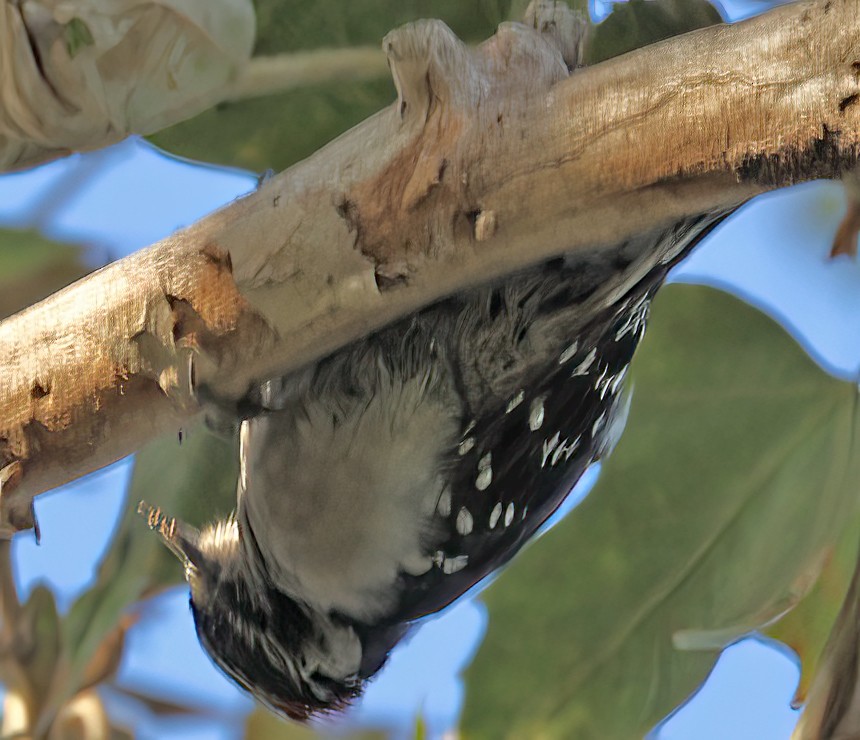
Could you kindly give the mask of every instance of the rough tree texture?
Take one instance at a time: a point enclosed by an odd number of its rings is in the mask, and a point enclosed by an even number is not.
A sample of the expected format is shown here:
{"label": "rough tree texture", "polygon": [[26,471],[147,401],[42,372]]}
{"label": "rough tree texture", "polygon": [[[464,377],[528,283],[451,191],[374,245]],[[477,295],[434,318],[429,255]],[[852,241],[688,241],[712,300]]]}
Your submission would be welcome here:
{"label": "rough tree texture", "polygon": [[860,124],[860,0],[824,0],[784,7],[738,25],[707,28],[569,75],[561,52],[573,46],[512,23],[476,50],[466,48],[439,22],[422,22],[391,32],[384,42],[398,91],[397,102],[244,198],[170,238],[109,266],[0,325],[0,514],[6,530],[29,525],[31,496],[127,455],[157,433],[179,426],[199,410],[189,390],[191,373],[226,399],[239,397],[252,381],[297,367],[452,291],[560,253],[620,239],[691,213],[739,203],[760,192],[806,179],[834,176],[857,159]]}

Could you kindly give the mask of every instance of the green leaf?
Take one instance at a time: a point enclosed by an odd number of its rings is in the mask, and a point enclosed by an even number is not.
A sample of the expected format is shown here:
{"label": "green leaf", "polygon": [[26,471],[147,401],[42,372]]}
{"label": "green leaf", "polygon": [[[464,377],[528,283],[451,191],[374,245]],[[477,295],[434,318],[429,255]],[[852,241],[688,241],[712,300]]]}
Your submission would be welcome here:
{"label": "green leaf", "polygon": [[171,153],[193,159],[240,167],[259,172],[271,169],[279,171],[305,158],[345,131],[394,101],[395,95],[393,83],[387,77],[377,80],[361,82],[348,81],[331,83],[311,88],[294,89],[284,93],[219,105],[188,121],[166,129],[149,138],[153,143]]}
{"label": "green leaf", "polygon": [[10,315],[40,300],[84,275],[88,271],[82,260],[80,247],[52,241],[31,230],[20,230],[0,229],[0,318]]}
{"label": "green leaf", "polygon": [[90,29],[82,19],[75,17],[70,20],[66,25],[64,29],[64,35],[69,56],[73,59],[81,49],[94,44],[94,39]]}
{"label": "green leaf", "polygon": [[587,49],[587,64],[593,64],[676,35],[722,22],[719,11],[707,0],[629,0],[615,3],[611,14],[593,29]]}
{"label": "green leaf", "polygon": [[614,455],[605,464],[596,489],[574,513],[521,556],[486,594],[490,615],[488,635],[469,672],[464,724],[468,738],[639,738],[694,690],[706,676],[722,646],[776,618],[803,596],[824,556],[858,514],[860,466],[856,385],[827,377],[782,329],[767,317],[735,299],[708,288],[669,285],[655,301],[650,328],[632,368],[635,388],[629,425]]}
{"label": "green leaf", "polygon": [[66,643],[73,650],[71,676],[67,690],[72,690],[98,647],[130,606],[151,593],[183,581],[183,567],[169,552],[136,512],[136,505],[141,498],[192,524],[200,525],[234,509],[238,471],[238,445],[236,440],[227,441],[211,434],[200,424],[184,435],[181,446],[175,434],[158,440],[137,454],[126,512],[100,569],[96,584],[74,603],[64,621]]}
{"label": "green leaf", "polygon": [[255,0],[258,31],[255,55],[268,55],[290,51],[363,45],[381,45],[382,39],[390,30],[413,20],[424,18],[441,18],[464,41],[479,42],[493,34],[498,24],[508,19],[511,6],[511,0],[354,0],[346,4],[341,0]]}
{"label": "green leaf", "polygon": [[23,607],[17,631],[18,639],[14,647],[16,652],[20,652],[19,659],[32,683],[32,690],[39,696],[43,695],[49,688],[54,678],[62,648],[59,618],[53,593],[49,588],[41,584],[34,587],[27,601]]}

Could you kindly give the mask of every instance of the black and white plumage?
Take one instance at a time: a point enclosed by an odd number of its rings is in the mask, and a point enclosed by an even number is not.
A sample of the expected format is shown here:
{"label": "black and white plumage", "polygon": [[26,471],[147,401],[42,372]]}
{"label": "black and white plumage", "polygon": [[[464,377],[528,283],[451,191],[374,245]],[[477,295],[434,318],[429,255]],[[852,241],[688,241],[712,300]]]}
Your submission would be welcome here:
{"label": "black and white plumage", "polygon": [[198,532],[151,511],[150,522],[185,560],[198,636],[217,664],[270,708],[298,719],[341,706],[357,695],[414,621],[438,611],[511,559],[564,499],[589,465],[612,450],[624,421],[623,377],[644,331],[650,301],[671,268],[721,217],[714,215],[688,219],[660,235],[640,236],[612,249],[560,259],[438,303],[293,375],[263,384],[252,396],[261,413],[243,423],[237,517]]}

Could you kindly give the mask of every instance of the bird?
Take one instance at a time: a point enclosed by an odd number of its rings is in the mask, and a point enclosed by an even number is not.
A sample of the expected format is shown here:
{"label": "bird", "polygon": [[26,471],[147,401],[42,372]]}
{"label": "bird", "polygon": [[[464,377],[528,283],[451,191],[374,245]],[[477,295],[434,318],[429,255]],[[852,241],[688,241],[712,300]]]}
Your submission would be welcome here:
{"label": "bird", "polygon": [[141,502],[140,511],[184,565],[196,631],[203,648],[222,671],[273,712],[299,721],[342,710],[356,699],[405,635],[507,564],[556,510],[589,466],[610,454],[623,429],[630,397],[624,386],[628,367],[645,331],[651,301],[671,270],[728,214],[724,211],[690,216],[656,232],[639,234],[612,246],[570,253],[446,298],[286,376],[267,379],[249,391],[240,428],[240,467],[235,514],[198,530]]}

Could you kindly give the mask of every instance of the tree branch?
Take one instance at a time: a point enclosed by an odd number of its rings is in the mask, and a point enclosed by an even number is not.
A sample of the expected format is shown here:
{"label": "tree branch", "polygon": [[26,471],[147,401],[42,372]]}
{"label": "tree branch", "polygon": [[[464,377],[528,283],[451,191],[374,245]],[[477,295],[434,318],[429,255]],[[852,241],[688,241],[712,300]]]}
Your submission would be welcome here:
{"label": "tree branch", "polygon": [[385,58],[378,47],[355,47],[323,49],[252,58],[236,80],[229,86],[224,94],[225,100],[232,101],[281,93],[291,89],[334,82],[357,81],[381,78],[387,73]]}
{"label": "tree branch", "polygon": [[661,43],[569,75],[560,50],[572,48],[524,26],[505,23],[487,43],[471,51],[438,22],[422,22],[393,31],[383,42],[398,90],[398,101],[249,195],[170,238],[110,266],[0,324],[0,480],[0,515],[7,528],[30,525],[30,497],[129,453],[160,432],[182,425],[199,410],[190,386],[204,383],[223,398],[239,398],[254,381],[296,368],[456,290],[560,254],[614,242],[694,213],[734,206],[766,190],[817,177],[833,177],[856,162],[860,128],[860,0],[821,0],[783,7],[741,24],[713,27]]}

